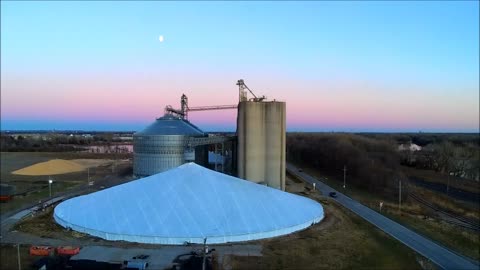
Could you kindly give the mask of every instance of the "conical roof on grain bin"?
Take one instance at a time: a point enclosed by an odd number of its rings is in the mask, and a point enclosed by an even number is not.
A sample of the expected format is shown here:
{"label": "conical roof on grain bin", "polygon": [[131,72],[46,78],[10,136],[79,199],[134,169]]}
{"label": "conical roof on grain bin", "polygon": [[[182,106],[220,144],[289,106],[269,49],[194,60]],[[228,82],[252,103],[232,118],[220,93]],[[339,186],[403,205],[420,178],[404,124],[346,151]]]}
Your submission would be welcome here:
{"label": "conical roof on grain bin", "polygon": [[322,220],[325,212],[320,204],[310,199],[230,176],[210,170],[193,163],[188,163],[171,170],[83,196],[76,197],[61,203],[54,209],[54,219],[62,226],[108,240],[120,240],[143,243],[168,244],[202,243],[205,237],[208,243],[221,243],[243,241],[266,238],[288,234],[305,228]]}
{"label": "conical roof on grain bin", "polygon": [[204,133],[197,127],[188,121],[174,116],[166,114],[165,116],[156,119],[156,121],[151,124],[141,131],[135,133],[135,136],[166,135],[176,135],[199,136],[204,136]]}

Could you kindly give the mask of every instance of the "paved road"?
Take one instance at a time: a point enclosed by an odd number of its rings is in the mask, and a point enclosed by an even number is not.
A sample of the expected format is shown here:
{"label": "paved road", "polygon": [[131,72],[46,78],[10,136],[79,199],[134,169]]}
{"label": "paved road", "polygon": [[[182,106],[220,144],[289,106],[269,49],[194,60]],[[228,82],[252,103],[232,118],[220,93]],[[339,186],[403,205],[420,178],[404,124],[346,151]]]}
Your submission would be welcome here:
{"label": "paved road", "polygon": [[336,201],[342,205],[366,220],[385,232],[398,240],[444,269],[480,269],[478,262],[471,260],[456,253],[409,229],[367,207],[337,191],[315,178],[304,172],[299,172],[297,167],[291,164],[287,164],[287,171],[311,184],[316,183],[316,188],[324,194],[334,191],[338,194]]}
{"label": "paved road", "polygon": [[[8,217],[4,216],[0,219],[1,221],[0,238],[0,242],[3,243],[4,236],[8,234],[8,232],[13,226],[16,223],[25,217],[39,210],[41,206],[37,204],[37,205],[31,207],[20,211]],[[48,200],[43,203],[43,205],[51,205],[57,202],[61,201],[66,197],[62,196],[58,196],[60,197],[53,198]]]}

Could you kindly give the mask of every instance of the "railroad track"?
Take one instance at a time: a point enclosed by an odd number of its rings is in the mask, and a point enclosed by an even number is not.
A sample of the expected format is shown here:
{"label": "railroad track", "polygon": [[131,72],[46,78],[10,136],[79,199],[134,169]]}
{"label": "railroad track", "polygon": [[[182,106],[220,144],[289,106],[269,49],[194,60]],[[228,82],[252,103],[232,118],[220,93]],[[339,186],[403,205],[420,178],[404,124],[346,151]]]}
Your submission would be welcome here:
{"label": "railroad track", "polygon": [[460,216],[447,212],[431,203],[422,198],[417,195],[410,193],[409,196],[413,199],[425,206],[437,212],[449,217],[449,219],[447,219],[443,218],[442,221],[455,225],[476,231],[480,231],[480,225],[478,221]]}

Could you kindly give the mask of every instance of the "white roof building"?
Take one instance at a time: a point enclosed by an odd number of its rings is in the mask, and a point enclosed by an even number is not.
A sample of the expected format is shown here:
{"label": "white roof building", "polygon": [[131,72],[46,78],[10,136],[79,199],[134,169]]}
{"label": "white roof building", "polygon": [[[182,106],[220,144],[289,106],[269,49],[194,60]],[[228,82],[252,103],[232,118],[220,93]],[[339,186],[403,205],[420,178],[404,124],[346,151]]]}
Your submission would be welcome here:
{"label": "white roof building", "polygon": [[93,193],[73,198],[59,204],[54,211],[54,219],[62,226],[108,240],[120,240],[143,243],[180,245],[187,243],[203,243],[205,237],[210,244],[243,241],[273,237],[288,234],[308,227],[322,220],[324,216],[323,206],[310,199],[213,171],[192,163],[188,163],[171,170]]}
{"label": "white roof building", "polygon": [[412,143],[408,144],[401,144],[398,146],[398,150],[401,151],[408,151],[406,150],[413,152],[417,151],[421,151],[422,149],[422,147],[416,144]]}

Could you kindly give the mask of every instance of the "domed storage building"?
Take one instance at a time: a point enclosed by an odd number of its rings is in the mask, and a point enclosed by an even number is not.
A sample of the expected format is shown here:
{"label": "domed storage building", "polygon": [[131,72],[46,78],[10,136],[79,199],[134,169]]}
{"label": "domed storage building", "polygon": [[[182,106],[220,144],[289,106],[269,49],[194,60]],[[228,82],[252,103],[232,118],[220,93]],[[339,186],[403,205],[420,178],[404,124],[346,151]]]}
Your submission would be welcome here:
{"label": "domed storage building", "polygon": [[133,174],[137,177],[142,177],[151,175],[162,172],[181,165],[187,162],[193,161],[201,165],[205,165],[208,161],[208,150],[203,146],[199,146],[193,149],[186,149],[188,141],[191,137],[206,137],[208,135],[187,120],[175,116],[170,114],[165,114],[165,116],[156,119],[156,121],[141,131],[133,134],[133,150],[134,154],[133,167]]}
{"label": "domed storage building", "polygon": [[311,199],[213,171],[193,163],[188,163],[168,171],[67,200],[56,206],[54,212],[54,220],[63,227],[108,240],[156,244],[181,245],[188,243],[200,243],[214,244],[262,239],[289,234],[301,230],[321,221],[324,217],[324,211],[321,204]]}

